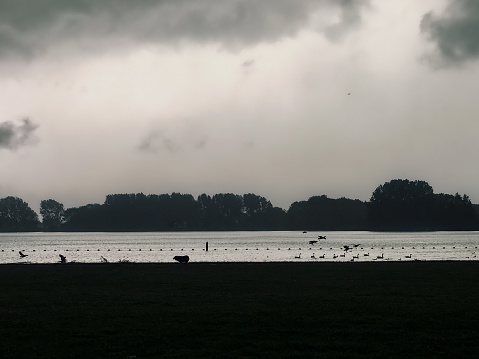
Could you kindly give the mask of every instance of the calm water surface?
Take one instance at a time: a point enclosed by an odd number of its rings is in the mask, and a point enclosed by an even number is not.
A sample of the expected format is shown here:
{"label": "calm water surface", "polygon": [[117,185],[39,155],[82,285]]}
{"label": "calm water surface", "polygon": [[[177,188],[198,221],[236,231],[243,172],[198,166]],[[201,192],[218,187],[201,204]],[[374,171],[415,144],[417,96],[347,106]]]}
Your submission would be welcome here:
{"label": "calm water surface", "polygon": [[[479,232],[446,232],[384,233],[361,231],[307,232],[275,231],[263,232],[175,232],[101,233],[0,233],[0,263],[53,263],[59,261],[59,254],[66,256],[68,262],[77,262],[92,263],[105,261],[112,262],[122,261],[147,263],[172,262],[175,255],[188,255],[191,262],[237,262],[352,261],[359,261],[464,260],[477,260],[476,254],[479,243]],[[345,253],[344,245],[357,246]],[[28,257],[20,258],[19,251],[23,252]],[[319,235],[326,236],[326,239],[317,239]],[[205,250],[206,241],[209,245],[209,251]],[[308,243],[315,240],[319,242],[312,244]]]}

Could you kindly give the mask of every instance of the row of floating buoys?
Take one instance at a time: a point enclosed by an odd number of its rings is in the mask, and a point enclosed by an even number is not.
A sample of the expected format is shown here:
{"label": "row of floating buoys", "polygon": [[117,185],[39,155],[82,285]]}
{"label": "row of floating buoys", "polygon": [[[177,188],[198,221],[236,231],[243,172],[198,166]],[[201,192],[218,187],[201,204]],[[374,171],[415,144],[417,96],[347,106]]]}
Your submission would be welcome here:
{"label": "row of floating buoys", "polygon": [[[85,249],[64,249],[65,252],[73,251],[79,252],[84,251],[89,252],[96,250]],[[314,247],[305,248],[299,247],[297,250],[324,250],[328,250],[328,248],[312,248]],[[244,248],[245,251],[252,250],[257,250],[255,251],[264,250],[268,251],[272,249],[269,248]],[[168,251],[183,251],[188,250],[195,251],[195,248],[189,249],[174,249],[172,248]],[[415,247],[401,247],[401,250],[415,250],[419,249]],[[152,248],[144,250],[145,251],[166,251],[169,249],[150,249]],[[121,249],[121,248],[116,251],[126,251],[130,252],[136,250],[131,248],[127,249]],[[435,246],[428,248],[430,249],[448,249],[448,247],[444,246],[441,248]],[[288,247],[283,249],[278,247],[277,250],[296,250],[295,248]],[[336,248],[330,247],[329,250],[337,250],[342,251],[345,249],[342,247]],[[43,252],[52,251],[57,252],[57,249],[48,250],[43,248]],[[95,249],[98,251],[111,251],[111,249]],[[224,248],[223,251],[232,250],[234,249],[230,248]],[[449,248],[452,249],[462,249],[455,246]],[[472,247],[465,246],[464,249],[473,249]],[[385,250],[385,247],[378,247],[377,249]],[[234,248],[235,251],[242,250],[242,248]],[[9,250],[1,249],[1,253]],[[429,249],[426,247],[424,246],[420,249]],[[375,247],[370,247],[371,251],[375,249]],[[135,251],[143,251],[143,250],[140,248]],[[16,249],[12,249],[11,252],[16,252]],[[38,250],[34,249],[30,252],[35,252]],[[479,248],[475,245],[474,250]],[[212,250],[217,251],[217,247]],[[22,251],[27,252],[24,248]],[[363,247],[360,248],[364,251]],[[395,249],[392,246],[391,249]]]}

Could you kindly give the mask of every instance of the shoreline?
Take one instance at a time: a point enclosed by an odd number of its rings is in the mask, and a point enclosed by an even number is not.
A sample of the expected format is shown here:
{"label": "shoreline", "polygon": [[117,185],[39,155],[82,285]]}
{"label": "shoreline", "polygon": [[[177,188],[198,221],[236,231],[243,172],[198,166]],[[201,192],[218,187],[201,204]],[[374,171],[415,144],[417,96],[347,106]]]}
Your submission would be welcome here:
{"label": "shoreline", "polygon": [[332,261],[313,261],[309,260],[299,261],[215,261],[190,261],[186,264],[179,263],[174,261],[168,262],[135,262],[131,261],[117,262],[78,262],[74,261],[65,263],[56,262],[40,263],[23,262],[9,263],[0,263],[0,267],[9,266],[48,266],[52,265],[73,266],[81,266],[98,265],[102,266],[123,265],[153,266],[162,265],[184,266],[211,265],[289,265],[308,265],[317,266],[334,264],[343,265],[361,265],[392,264],[396,264],[429,263],[433,264],[450,263],[477,263],[479,266],[479,258],[475,259],[455,260],[423,260],[419,259],[407,260],[372,260],[352,261],[348,260]]}

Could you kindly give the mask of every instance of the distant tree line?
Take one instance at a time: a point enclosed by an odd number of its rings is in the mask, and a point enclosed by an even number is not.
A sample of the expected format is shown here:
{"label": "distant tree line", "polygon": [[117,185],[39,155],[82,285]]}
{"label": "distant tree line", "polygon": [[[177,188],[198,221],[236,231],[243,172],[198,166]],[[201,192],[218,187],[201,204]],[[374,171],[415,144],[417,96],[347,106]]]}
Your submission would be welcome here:
{"label": "distant tree line", "polygon": [[104,204],[90,204],[83,206],[65,209],[62,204],[52,199],[42,200],[40,204],[41,223],[36,213],[22,199],[15,197],[0,198],[0,232],[43,231],[224,231],[247,230],[357,230],[402,231],[467,230],[479,230],[478,205],[473,205],[467,195],[434,194],[432,187],[427,182],[396,179],[377,187],[368,202],[346,198],[332,199],[324,195],[311,197],[306,201],[293,202],[288,210],[273,206],[266,198],[253,194],[236,195],[229,193],[210,196],[203,193],[195,199],[192,195],[176,193],[156,195],[132,194],[114,194],[106,196]]}

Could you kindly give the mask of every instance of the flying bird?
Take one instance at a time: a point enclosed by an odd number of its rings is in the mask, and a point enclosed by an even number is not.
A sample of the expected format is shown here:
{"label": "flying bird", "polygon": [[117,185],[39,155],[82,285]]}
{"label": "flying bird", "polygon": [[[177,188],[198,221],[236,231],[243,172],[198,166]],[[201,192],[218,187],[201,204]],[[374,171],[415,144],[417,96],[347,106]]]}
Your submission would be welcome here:
{"label": "flying bird", "polygon": [[[346,252],[353,249],[352,247],[348,245],[344,245],[343,247],[345,251]],[[355,249],[356,248],[361,245],[359,244],[354,244],[352,245]]]}
{"label": "flying bird", "polygon": [[19,254],[21,258],[24,258],[29,255],[25,254],[21,251],[19,251]]}

